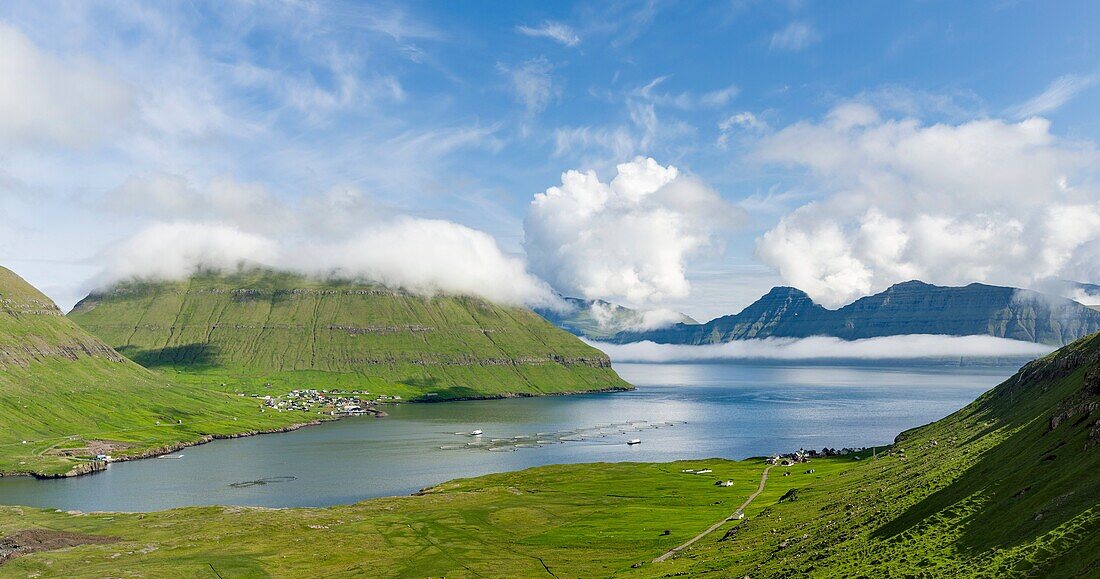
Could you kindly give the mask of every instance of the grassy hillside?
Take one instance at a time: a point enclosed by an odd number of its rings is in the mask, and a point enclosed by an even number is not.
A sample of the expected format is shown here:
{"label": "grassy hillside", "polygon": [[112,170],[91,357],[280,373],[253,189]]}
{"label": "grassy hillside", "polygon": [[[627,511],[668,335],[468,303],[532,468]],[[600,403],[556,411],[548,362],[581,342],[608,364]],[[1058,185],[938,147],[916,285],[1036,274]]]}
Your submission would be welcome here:
{"label": "grassy hillside", "polygon": [[89,468],[95,464],[87,459],[101,452],[117,455],[136,454],[175,443],[199,440],[203,435],[224,434],[279,427],[313,418],[297,413],[259,415],[256,405],[239,397],[192,386],[176,385],[128,360],[66,318],[51,301],[8,269],[0,267],[0,473],[60,474],[75,469]]}
{"label": "grassy hillside", "polygon": [[[773,468],[763,493],[745,510],[746,519],[729,521],[685,551],[657,564],[653,559],[727,516],[755,489],[765,466],[761,460],[552,466],[447,483],[418,496],[370,500],[356,505],[321,509],[188,508],[141,515],[103,514],[77,515],[37,509],[0,508],[0,530],[10,539],[35,528],[86,535],[84,541],[118,541],[32,554],[7,562],[4,570],[14,575],[99,576],[123,571],[142,576],[218,574],[236,577],[348,575],[483,577],[547,576],[888,577],[896,576],[1095,577],[1100,569],[1100,429],[1100,335],[1081,340],[1023,368],[1017,375],[944,420],[901,434],[894,446],[847,457],[816,459],[809,464]],[[707,475],[683,473],[688,468],[712,468]],[[732,488],[715,486],[717,480],[733,480]]]}
{"label": "grassy hillside", "polygon": [[524,308],[498,306],[477,298],[448,296],[425,297],[365,284],[319,281],[292,274],[260,270],[230,275],[203,274],[185,282],[125,283],[81,301],[68,317],[141,365],[200,383],[228,381],[254,388],[267,383],[277,390],[332,387],[369,389],[373,393],[437,399],[546,394],[630,387],[612,371],[608,357]]}

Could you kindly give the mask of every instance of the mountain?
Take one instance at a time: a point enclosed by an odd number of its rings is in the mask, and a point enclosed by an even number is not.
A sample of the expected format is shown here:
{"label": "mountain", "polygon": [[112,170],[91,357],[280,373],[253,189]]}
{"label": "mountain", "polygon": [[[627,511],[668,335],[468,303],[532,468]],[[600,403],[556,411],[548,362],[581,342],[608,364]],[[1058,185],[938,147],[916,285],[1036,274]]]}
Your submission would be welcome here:
{"label": "mountain", "polygon": [[166,371],[183,379],[270,387],[284,392],[292,388],[357,388],[380,394],[432,400],[549,394],[630,388],[611,368],[609,357],[522,307],[500,306],[478,298],[441,295],[426,297],[370,284],[342,281],[320,281],[285,272],[255,270],[226,275],[205,273],[184,281],[154,283],[128,282],[91,295],[78,303],[68,317],[145,367]]}
{"label": "mountain", "polygon": [[565,309],[545,308],[536,308],[534,311],[553,324],[575,335],[596,340],[607,339],[621,332],[663,327],[677,323],[692,325],[699,323],[689,316],[681,313],[661,310],[642,310],[629,308],[602,300],[588,300],[564,296]]}
{"label": "mountain", "polygon": [[100,453],[117,455],[138,454],[162,446],[198,440],[205,436],[284,426],[292,421],[290,415],[258,417],[254,405],[235,396],[169,384],[168,380],[137,365],[65,317],[51,300],[11,271],[0,266],[0,474],[13,473],[55,474],[84,472],[102,466],[86,459]]}
{"label": "mountain", "polygon": [[677,324],[667,328],[641,332],[622,332],[612,337],[611,341],[622,343],[646,340],[675,344],[706,344],[758,338],[828,336],[851,340],[855,339],[907,334],[984,335],[1056,345],[1062,345],[1100,330],[1100,312],[1070,300],[1033,291],[975,283],[961,287],[934,286],[917,280],[897,284],[880,293],[862,298],[837,310],[827,309],[817,304],[803,291],[788,287],[777,287],[738,314],[718,318],[704,324]]}
{"label": "mountain", "polygon": [[[20,556],[3,563],[7,574],[76,577],[128,574],[146,576],[377,576],[582,577],[1097,577],[1100,566],[1100,338],[1097,333],[1035,361],[964,408],[937,422],[901,433],[891,445],[767,468],[762,457],[740,461],[705,459],[666,463],[619,462],[546,466],[443,483],[410,496],[372,499],[351,505],[303,509],[193,507],[146,513],[82,513],[0,506],[1,547]],[[677,553],[670,551],[710,528],[711,532]],[[293,547],[310,540],[309,550]]]}

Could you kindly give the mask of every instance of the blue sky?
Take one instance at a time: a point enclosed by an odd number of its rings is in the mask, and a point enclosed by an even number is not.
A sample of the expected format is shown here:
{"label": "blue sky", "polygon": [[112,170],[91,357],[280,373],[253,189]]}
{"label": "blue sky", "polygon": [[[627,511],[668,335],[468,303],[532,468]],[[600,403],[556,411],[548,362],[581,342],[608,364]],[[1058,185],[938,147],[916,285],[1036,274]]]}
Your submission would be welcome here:
{"label": "blue sky", "polygon": [[[0,119],[0,209],[8,216],[0,233],[0,259],[68,307],[87,290],[117,246],[154,223],[184,220],[221,223],[292,246],[402,217],[450,221],[491,236],[507,256],[530,260],[529,269],[562,291],[682,310],[701,319],[736,311],[776,283],[794,284],[833,306],[912,275],[940,283],[992,282],[1034,286],[1050,276],[1096,282],[1097,238],[1087,234],[1063,240],[1054,224],[1065,215],[1098,212],[1095,178],[1100,60],[1096,37],[1100,8],[1091,2],[677,2],[590,3],[444,2],[361,3],[353,2],[6,3],[0,9],[1,40],[9,47],[0,98],[13,118]],[[561,183],[562,172],[594,170],[605,183],[637,156],[652,158],[723,202],[683,210],[669,194],[646,201],[646,223],[659,230],[658,214],[677,218],[673,239],[698,230],[702,236],[657,265],[619,245],[609,250],[608,267],[654,277],[643,289],[605,280],[575,260],[601,252],[592,244],[569,259],[538,261],[529,214],[534,195]],[[339,196],[353,200],[333,211],[346,222],[332,227],[332,214],[283,227],[279,221]],[[1035,183],[1005,193],[997,175],[1035,163]],[[941,267],[945,257],[961,255],[935,243],[947,237],[974,250],[955,268]],[[614,228],[639,216],[610,208],[601,213]],[[552,250],[584,229],[542,236]],[[664,268],[681,269],[689,285],[668,284]],[[993,222],[1019,227],[1015,238],[992,232]],[[958,149],[959,153],[932,160],[931,153]],[[928,165],[907,164],[927,153]],[[1054,207],[1042,221],[1031,216]]]}

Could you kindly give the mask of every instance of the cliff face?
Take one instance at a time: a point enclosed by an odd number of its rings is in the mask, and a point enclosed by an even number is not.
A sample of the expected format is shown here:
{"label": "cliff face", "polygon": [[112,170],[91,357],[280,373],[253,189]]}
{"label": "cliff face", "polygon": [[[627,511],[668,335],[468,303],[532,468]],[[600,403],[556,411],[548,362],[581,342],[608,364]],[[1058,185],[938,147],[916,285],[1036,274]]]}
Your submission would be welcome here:
{"label": "cliff face", "polygon": [[499,306],[477,298],[441,295],[426,297],[362,283],[313,280],[283,272],[255,271],[231,275],[200,275],[185,282],[127,283],[87,297],[68,316],[145,367],[244,376],[300,383],[308,373],[325,373],[326,380],[349,380],[344,384],[397,383],[429,391],[439,398],[553,393],[628,387],[612,370],[607,356],[524,308]]}
{"label": "cliff face", "polygon": [[[43,362],[57,358],[72,361],[88,358],[97,358],[122,363],[126,359],[98,339],[79,329],[75,324],[68,320],[51,300],[10,270],[0,267],[0,370],[13,366],[26,367],[34,363]],[[132,371],[139,369],[131,365]]]}
{"label": "cliff face", "polygon": [[1100,330],[1100,312],[1070,300],[1027,290],[974,283],[963,287],[946,287],[911,281],[895,285],[878,294],[862,298],[837,310],[828,310],[814,303],[805,293],[793,288],[776,288],[738,314],[719,318],[700,325],[679,324],[668,329],[651,332],[625,332],[612,337],[618,343],[648,340],[660,343],[703,344],[755,338],[827,336],[850,339],[909,334],[984,335],[1056,345],[1062,345]]}

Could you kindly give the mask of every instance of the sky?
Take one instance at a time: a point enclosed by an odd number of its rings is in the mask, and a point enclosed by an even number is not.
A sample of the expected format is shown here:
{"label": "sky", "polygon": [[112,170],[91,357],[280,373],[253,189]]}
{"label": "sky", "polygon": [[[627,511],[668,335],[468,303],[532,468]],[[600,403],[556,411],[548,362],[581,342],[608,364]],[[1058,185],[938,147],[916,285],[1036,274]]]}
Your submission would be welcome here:
{"label": "sky", "polygon": [[229,268],[244,260],[321,274],[337,271],[414,289],[454,291],[511,303],[544,304],[560,293],[686,313],[700,320],[738,311],[775,285],[794,285],[831,308],[909,279],[952,285],[980,282],[1038,288],[1053,278],[1100,283],[1100,39],[1100,6],[1092,2],[650,2],[4,2],[0,9],[0,260],[68,309],[90,290],[126,277],[182,277],[199,265]]}

